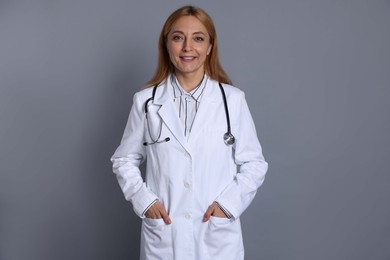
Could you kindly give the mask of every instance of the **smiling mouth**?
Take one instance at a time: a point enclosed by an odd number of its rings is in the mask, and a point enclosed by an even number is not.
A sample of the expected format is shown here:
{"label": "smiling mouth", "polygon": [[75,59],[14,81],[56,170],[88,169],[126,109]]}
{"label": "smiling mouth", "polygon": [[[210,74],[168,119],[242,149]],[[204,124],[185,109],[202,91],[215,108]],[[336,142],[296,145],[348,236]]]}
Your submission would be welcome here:
{"label": "smiling mouth", "polygon": [[185,56],[181,56],[180,59],[185,62],[190,62],[195,60],[196,58],[197,57],[189,56],[191,57]]}

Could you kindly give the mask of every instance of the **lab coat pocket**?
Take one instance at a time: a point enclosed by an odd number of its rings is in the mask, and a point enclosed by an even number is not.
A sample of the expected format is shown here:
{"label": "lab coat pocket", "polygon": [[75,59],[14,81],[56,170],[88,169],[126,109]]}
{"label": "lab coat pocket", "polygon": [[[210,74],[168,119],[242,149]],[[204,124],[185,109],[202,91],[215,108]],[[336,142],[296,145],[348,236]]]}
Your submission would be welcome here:
{"label": "lab coat pocket", "polygon": [[211,223],[216,226],[225,225],[230,224],[233,220],[228,218],[222,217],[217,217],[211,216],[210,219]]}
{"label": "lab coat pocket", "polygon": [[240,222],[237,220],[231,220],[233,219],[214,217],[212,216],[209,220],[208,227],[205,236],[205,243],[207,247],[209,259],[239,260],[243,259],[243,244],[242,239]]}
{"label": "lab coat pocket", "polygon": [[144,218],[142,228],[142,237],[144,245],[143,248],[144,252],[141,252],[142,255],[146,256],[146,259],[159,259],[164,260],[173,258],[172,242],[172,238],[171,225],[166,225],[163,219],[158,219]]}
{"label": "lab coat pocket", "polygon": [[162,218],[156,219],[149,218],[145,217],[143,221],[144,221],[145,225],[149,226],[150,227],[155,227],[162,226],[166,225],[163,219]]}

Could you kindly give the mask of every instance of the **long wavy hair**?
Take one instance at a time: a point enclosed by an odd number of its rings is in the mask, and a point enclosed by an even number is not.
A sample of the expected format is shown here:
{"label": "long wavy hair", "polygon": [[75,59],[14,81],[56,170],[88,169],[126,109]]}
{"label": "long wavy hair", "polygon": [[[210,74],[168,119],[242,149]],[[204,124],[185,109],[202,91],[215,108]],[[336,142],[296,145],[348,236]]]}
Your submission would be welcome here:
{"label": "long wavy hair", "polygon": [[166,21],[161,31],[158,43],[158,64],[154,76],[146,83],[146,87],[152,87],[166,80],[170,73],[174,72],[175,68],[170,59],[169,56],[166,43],[168,34],[172,28],[173,24],[180,18],[184,16],[193,16],[199,20],[204,25],[208,32],[212,48],[210,53],[207,57],[205,63],[205,73],[212,79],[221,82],[221,83],[232,84],[230,79],[220,64],[218,53],[218,45],[217,36],[214,24],[210,16],[205,11],[200,8],[192,6],[183,6],[172,13]]}

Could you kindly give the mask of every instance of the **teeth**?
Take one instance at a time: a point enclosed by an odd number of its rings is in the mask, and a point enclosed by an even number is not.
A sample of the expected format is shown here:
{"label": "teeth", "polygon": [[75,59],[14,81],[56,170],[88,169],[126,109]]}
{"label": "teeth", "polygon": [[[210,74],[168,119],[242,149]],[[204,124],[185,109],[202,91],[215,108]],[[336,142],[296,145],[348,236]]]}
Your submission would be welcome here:
{"label": "teeth", "polygon": [[190,61],[194,59],[194,57],[183,57],[182,59],[186,61]]}

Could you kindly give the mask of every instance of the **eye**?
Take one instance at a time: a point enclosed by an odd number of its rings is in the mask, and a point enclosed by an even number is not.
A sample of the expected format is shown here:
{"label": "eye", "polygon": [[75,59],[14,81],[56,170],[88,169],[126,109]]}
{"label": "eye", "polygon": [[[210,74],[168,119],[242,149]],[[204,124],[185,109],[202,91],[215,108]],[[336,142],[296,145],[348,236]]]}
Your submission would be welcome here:
{"label": "eye", "polygon": [[203,42],[204,40],[204,38],[199,36],[197,36],[196,38],[195,36],[195,41],[199,42]]}
{"label": "eye", "polygon": [[173,35],[172,38],[173,41],[179,41],[183,39],[183,36],[179,35]]}

